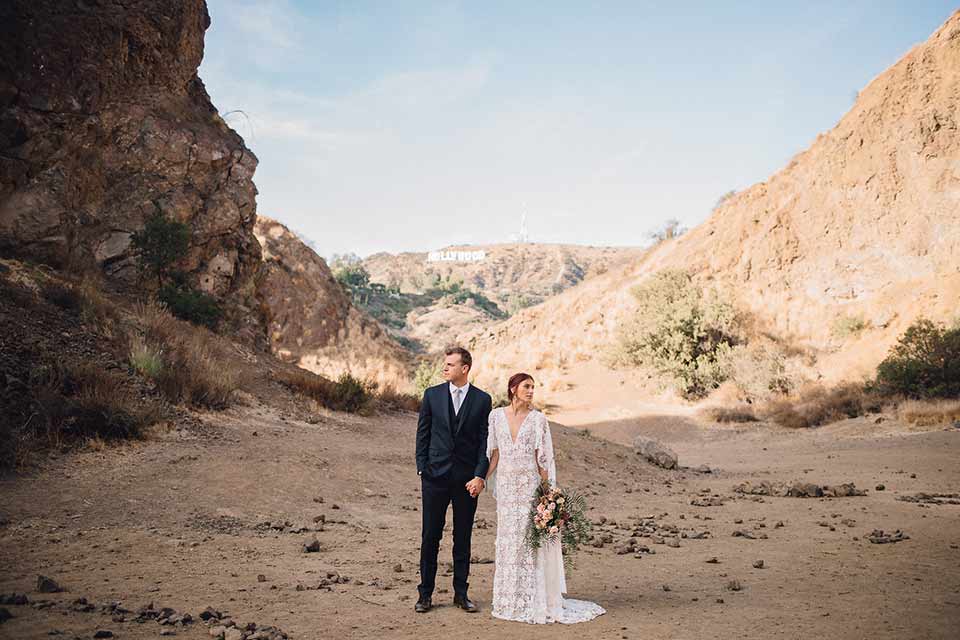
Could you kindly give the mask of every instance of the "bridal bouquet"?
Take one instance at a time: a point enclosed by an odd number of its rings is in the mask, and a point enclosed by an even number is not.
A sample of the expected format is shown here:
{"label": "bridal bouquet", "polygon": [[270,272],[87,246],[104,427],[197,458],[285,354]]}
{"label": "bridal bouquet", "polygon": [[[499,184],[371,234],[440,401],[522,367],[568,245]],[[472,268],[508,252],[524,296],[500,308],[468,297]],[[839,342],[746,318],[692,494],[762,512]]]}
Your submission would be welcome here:
{"label": "bridal bouquet", "polygon": [[526,546],[532,550],[538,549],[545,543],[559,540],[566,568],[572,567],[572,555],[589,537],[590,524],[585,514],[586,500],[582,495],[573,491],[550,486],[546,481],[538,487],[534,497],[525,538]]}

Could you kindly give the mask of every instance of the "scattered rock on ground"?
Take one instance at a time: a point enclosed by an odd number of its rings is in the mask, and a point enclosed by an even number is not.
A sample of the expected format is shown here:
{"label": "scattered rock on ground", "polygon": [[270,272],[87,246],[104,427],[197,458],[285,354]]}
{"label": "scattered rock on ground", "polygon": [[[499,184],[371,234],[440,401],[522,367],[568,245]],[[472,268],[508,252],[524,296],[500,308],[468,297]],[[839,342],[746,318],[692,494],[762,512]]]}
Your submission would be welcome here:
{"label": "scattered rock on ground", "polygon": [[656,465],[666,469],[676,469],[678,462],[678,458],[677,454],[667,447],[654,440],[637,436],[634,440],[633,446],[636,452],[647,460]]}
{"label": "scattered rock on ground", "polygon": [[890,543],[894,543],[910,539],[910,537],[899,529],[892,533],[888,534],[882,530],[876,529],[865,538],[872,543],[879,544]]}
{"label": "scattered rock on ground", "polygon": [[928,493],[921,492],[911,495],[907,495],[897,496],[897,500],[909,502],[928,504],[935,504],[939,505],[943,504],[960,505],[960,493]]}
{"label": "scattered rock on ground", "polygon": [[64,588],[51,578],[38,574],[36,590],[41,593],[54,593],[63,592]]}

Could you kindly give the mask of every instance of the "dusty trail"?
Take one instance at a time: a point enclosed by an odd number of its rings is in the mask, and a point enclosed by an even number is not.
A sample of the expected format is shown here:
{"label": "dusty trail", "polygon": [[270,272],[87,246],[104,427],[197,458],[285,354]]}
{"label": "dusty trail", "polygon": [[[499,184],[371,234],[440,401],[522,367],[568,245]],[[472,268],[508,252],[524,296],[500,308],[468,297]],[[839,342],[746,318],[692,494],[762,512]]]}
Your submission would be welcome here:
{"label": "dusty trail", "polygon": [[[707,429],[680,415],[594,424],[591,435],[556,425],[560,477],[590,493],[593,518],[608,520],[595,531],[613,542],[585,549],[570,580],[571,594],[601,602],[609,614],[576,628],[516,627],[489,617],[495,518],[493,499],[482,496],[474,542],[471,595],[484,609],[472,618],[449,605],[453,593],[435,594],[441,606],[425,616],[413,614],[419,533],[418,488],[412,464],[414,416],[406,414],[364,419],[329,413],[310,425],[251,400],[253,405],[201,416],[202,425],[120,448],[74,453],[46,461],[37,474],[0,483],[0,593],[25,592],[32,601],[51,600],[53,608],[5,605],[15,617],[0,626],[2,638],[48,638],[51,631],[86,638],[102,627],[122,638],[154,638],[162,631],[156,622],[113,622],[108,614],[72,611],[70,603],[81,596],[98,606],[115,600],[135,611],[148,602],[197,614],[209,605],[247,622],[276,625],[295,638],[364,637],[430,638],[475,637],[520,633],[525,637],[630,638],[781,638],[843,636],[853,638],[952,638],[960,622],[960,505],[921,505],[896,500],[898,494],[960,492],[960,429],[907,433],[891,420],[880,424],[852,421],[813,431],[789,432],[762,427]],[[869,492],[866,497],[815,499],[739,496],[730,489],[747,479],[833,483],[852,481]],[[715,472],[665,471],[648,465],[622,445],[639,431],[672,445],[686,467],[708,464]],[[678,537],[676,549],[646,536],[635,539],[656,554],[616,553],[641,526],[652,526],[667,539],[672,525],[685,534],[710,532],[704,540]],[[911,539],[895,544],[871,544],[863,538],[874,529],[903,529]],[[70,590],[62,594],[35,593],[37,574],[51,576]],[[196,623],[175,631],[183,638],[209,637],[205,624]],[[722,506],[693,507],[691,499],[711,495],[723,499]],[[321,551],[303,554],[301,546],[316,537]],[[732,536],[737,529],[750,531],[757,539]],[[438,587],[449,589],[450,576],[439,576]],[[441,549],[441,561],[449,557],[448,535]],[[725,588],[732,579],[741,582],[740,592]]]}

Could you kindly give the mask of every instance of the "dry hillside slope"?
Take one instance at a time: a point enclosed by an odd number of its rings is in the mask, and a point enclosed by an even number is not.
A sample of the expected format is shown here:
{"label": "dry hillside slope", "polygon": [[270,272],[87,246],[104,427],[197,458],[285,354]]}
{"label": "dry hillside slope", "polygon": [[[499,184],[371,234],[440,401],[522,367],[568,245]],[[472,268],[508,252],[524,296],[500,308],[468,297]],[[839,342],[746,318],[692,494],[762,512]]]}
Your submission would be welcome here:
{"label": "dry hillside slope", "polygon": [[[702,282],[722,289],[742,307],[751,310],[776,333],[818,353],[818,366],[827,379],[857,377],[871,371],[903,330],[920,315],[945,321],[955,317],[960,289],[960,137],[960,11],[930,37],[870,83],[839,123],[767,181],[754,185],[726,201],[706,222],[676,240],[665,242],[632,264],[588,281],[489,330],[460,336],[497,367],[477,367],[480,382],[501,378],[508,370],[533,369],[562,389],[568,363],[589,359],[614,340],[616,328],[634,309],[628,288],[661,269],[688,269]],[[862,318],[868,327],[857,336],[841,340],[832,330],[843,317]]]}
{"label": "dry hillside slope", "polygon": [[382,330],[377,322],[354,307],[332,274],[325,261],[282,224],[268,218],[259,216],[254,230],[261,245],[264,263],[257,291],[268,319],[269,339],[272,351],[281,359],[322,375],[335,378],[344,372],[403,390],[409,385],[409,354]]}
{"label": "dry hillside slope", "polygon": [[633,248],[605,247],[529,243],[459,246],[442,248],[439,252],[485,252],[487,257],[477,262],[455,261],[427,262],[429,253],[375,254],[364,260],[364,266],[370,272],[372,281],[388,285],[397,284],[405,291],[420,292],[437,277],[463,281],[465,285],[484,294],[503,306],[514,296],[523,295],[534,301],[538,301],[577,284],[588,277],[605,271],[612,265],[639,254],[641,250]]}

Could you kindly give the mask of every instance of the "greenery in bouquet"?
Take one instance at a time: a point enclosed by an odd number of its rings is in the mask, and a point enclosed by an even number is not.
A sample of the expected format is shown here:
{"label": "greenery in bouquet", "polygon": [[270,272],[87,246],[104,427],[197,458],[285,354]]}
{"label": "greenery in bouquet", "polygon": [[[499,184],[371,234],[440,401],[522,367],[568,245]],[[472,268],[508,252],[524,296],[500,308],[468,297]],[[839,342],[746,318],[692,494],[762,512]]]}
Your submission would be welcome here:
{"label": "greenery in bouquet", "polygon": [[590,522],[586,516],[586,498],[576,491],[551,486],[546,482],[542,482],[538,487],[533,500],[525,537],[526,546],[533,552],[548,542],[560,541],[565,568],[570,569],[573,565],[573,553],[589,539]]}

